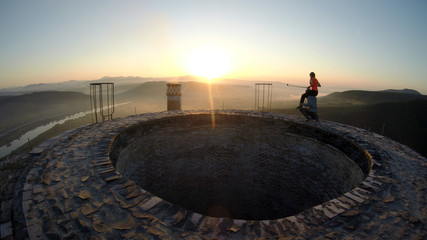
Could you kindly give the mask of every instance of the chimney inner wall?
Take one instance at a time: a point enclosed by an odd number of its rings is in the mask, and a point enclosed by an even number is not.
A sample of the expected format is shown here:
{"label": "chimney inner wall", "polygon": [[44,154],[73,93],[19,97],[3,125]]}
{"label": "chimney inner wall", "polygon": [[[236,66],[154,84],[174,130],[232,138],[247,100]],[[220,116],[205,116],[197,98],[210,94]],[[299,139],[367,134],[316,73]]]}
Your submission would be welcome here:
{"label": "chimney inner wall", "polygon": [[220,114],[215,116],[215,129],[211,123],[212,117],[209,113],[160,119],[144,122],[127,129],[116,137],[110,148],[110,158],[118,171],[132,180],[142,188],[173,204],[208,216],[252,220],[277,219],[292,215],[342,195],[359,185],[370,172],[370,159],[358,145],[348,142],[345,138],[305,125],[279,120],[249,117],[250,116]]}

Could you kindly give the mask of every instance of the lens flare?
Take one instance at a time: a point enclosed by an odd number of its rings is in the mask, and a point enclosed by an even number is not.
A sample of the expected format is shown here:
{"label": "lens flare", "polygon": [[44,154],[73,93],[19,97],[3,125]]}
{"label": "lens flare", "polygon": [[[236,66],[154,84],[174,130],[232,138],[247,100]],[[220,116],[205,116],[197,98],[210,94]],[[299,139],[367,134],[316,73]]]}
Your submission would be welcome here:
{"label": "lens flare", "polygon": [[208,94],[211,113],[212,123],[212,128],[215,129],[215,115],[214,108],[215,110],[212,94],[212,83],[213,79],[223,76],[229,70],[230,66],[230,58],[228,53],[223,49],[219,47],[210,45],[202,46],[193,49],[188,56],[187,61],[187,65],[190,73],[193,75],[206,78],[208,83]]}
{"label": "lens flare", "polygon": [[208,79],[208,93],[210,106],[211,112],[212,128],[214,131],[215,127],[215,119],[214,104],[212,96],[212,88],[211,79]]}

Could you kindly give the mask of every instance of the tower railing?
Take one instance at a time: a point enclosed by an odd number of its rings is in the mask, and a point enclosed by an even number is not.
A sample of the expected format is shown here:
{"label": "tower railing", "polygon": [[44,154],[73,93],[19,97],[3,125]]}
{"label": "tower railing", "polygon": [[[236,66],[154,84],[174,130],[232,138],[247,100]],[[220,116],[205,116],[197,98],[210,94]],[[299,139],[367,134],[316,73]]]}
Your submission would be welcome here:
{"label": "tower railing", "polygon": [[255,110],[258,111],[271,111],[272,95],[272,83],[255,83]]}
{"label": "tower railing", "polygon": [[90,83],[90,100],[92,115],[92,122],[96,122],[100,121],[102,122],[113,119],[113,113],[115,112],[114,93],[114,83]]}

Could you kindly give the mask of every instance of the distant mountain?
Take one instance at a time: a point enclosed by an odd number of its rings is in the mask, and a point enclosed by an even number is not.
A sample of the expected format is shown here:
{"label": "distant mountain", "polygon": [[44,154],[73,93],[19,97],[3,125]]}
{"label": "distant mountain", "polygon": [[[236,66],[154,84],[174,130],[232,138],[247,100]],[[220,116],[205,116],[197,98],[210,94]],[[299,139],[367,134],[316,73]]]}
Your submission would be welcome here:
{"label": "distant mountain", "polygon": [[211,95],[213,103],[213,106],[210,105],[209,90],[209,84],[205,83],[195,82],[183,82],[182,85],[183,97],[182,97],[184,105],[187,109],[207,109],[212,108],[220,109],[224,108],[229,109],[252,109],[254,96],[253,87],[242,85],[233,85],[217,83],[211,83]]}
{"label": "distant mountain", "polygon": [[105,77],[95,80],[83,80],[79,81],[75,80],[53,83],[47,83],[33,84],[25,86],[0,89],[0,96],[11,95],[19,95],[37,92],[54,91],[71,91],[76,92],[89,93],[89,87],[90,83],[100,83],[104,82],[113,83],[116,85],[116,92],[120,93],[147,81],[155,81],[156,78],[127,77],[126,77]]}
{"label": "distant mountain", "polygon": [[374,91],[368,91],[354,90],[342,92],[335,92],[323,97],[319,97],[319,105],[360,105],[375,104],[391,102],[398,102],[414,100],[421,99],[427,99],[427,96],[423,95],[416,91],[408,89],[402,90],[396,90]]}
{"label": "distant mountain", "polygon": [[[253,88],[248,86],[217,84],[212,84],[211,89],[212,99],[214,103],[214,108],[223,108],[251,109],[253,102]],[[166,94],[167,90],[167,82],[163,81],[158,81],[154,82],[147,82],[143,83],[137,87],[118,95],[117,98],[121,101],[132,101],[138,103],[150,104],[152,108],[156,105],[158,109],[166,109],[166,102],[167,98]],[[182,109],[205,109],[210,108],[209,87],[208,83],[198,82],[180,82],[181,86],[182,98],[181,96]]]}
{"label": "distant mountain", "polygon": [[79,80],[81,81],[74,80],[52,83],[45,83],[33,84],[25,86],[19,87],[15,87],[0,89],[0,96],[13,96],[26,94],[35,92],[56,91],[67,91],[80,92],[89,94],[89,87],[90,83],[115,83],[115,93],[121,93],[127,91],[145,82],[161,81],[166,82],[196,81],[202,81],[203,79],[197,77],[191,76],[174,77],[162,78],[146,78],[130,76],[126,77],[121,76],[119,77],[107,77],[107,76],[100,79],[92,80]]}
{"label": "distant mountain", "polygon": [[134,100],[149,101],[158,101],[162,99],[165,99],[166,89],[166,82],[162,81],[156,81],[154,82],[147,82],[140,84],[137,86],[127,91],[117,95],[118,99],[123,99],[127,101],[131,100],[136,101]]}
{"label": "distant mountain", "polygon": [[385,92],[389,92],[398,93],[411,94],[422,95],[421,93],[415,90],[411,89],[396,90],[394,89],[390,89],[382,91]]}
{"label": "distant mountain", "polygon": [[56,91],[80,91],[85,88],[88,88],[88,85],[86,81],[80,81],[70,80],[70,81],[54,83],[45,83],[33,84],[21,87],[14,87],[10,88],[0,89],[0,95],[19,95],[31,93],[35,92]]}

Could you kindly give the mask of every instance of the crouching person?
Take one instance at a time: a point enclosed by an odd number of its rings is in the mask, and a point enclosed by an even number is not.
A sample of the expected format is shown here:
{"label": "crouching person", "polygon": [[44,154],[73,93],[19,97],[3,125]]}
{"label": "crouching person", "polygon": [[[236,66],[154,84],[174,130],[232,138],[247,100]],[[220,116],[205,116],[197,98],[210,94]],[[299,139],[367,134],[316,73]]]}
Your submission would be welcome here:
{"label": "crouching person", "polygon": [[300,108],[299,109],[302,114],[306,117],[306,121],[308,121],[312,120],[319,121],[318,111],[317,104],[317,98],[314,96],[311,96],[307,97],[307,103],[305,104]]}

